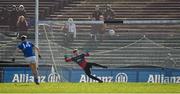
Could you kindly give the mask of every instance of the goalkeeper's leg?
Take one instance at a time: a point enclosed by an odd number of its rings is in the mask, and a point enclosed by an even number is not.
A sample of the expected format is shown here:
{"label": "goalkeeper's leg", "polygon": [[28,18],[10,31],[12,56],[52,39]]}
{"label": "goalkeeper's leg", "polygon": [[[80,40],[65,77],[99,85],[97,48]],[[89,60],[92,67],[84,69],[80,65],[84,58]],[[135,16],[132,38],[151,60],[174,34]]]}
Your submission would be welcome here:
{"label": "goalkeeper's leg", "polygon": [[100,83],[104,82],[103,81],[96,77],[91,74],[91,70],[89,69],[93,66],[89,65],[87,65],[84,69],[85,72],[88,77],[98,81]]}
{"label": "goalkeeper's leg", "polygon": [[103,68],[107,68],[109,67],[105,66],[95,63],[92,63],[88,62],[89,65],[99,67]]}

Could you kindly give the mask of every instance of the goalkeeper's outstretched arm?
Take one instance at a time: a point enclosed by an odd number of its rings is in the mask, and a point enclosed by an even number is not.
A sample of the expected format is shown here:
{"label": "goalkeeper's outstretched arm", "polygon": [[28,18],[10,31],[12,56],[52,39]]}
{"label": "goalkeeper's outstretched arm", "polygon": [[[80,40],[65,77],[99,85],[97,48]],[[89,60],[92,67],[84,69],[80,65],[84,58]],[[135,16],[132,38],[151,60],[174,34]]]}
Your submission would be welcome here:
{"label": "goalkeeper's outstretched arm", "polygon": [[67,56],[69,55],[65,54],[64,57],[65,62],[71,62],[72,60],[73,59]]}

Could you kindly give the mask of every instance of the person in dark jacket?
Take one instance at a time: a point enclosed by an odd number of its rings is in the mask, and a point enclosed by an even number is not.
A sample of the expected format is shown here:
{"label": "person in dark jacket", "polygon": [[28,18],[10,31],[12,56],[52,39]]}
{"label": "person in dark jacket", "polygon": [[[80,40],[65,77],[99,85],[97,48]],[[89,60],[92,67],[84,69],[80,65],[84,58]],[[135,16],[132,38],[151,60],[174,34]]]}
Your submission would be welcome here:
{"label": "person in dark jacket", "polygon": [[9,15],[8,7],[6,6],[2,8],[0,19],[0,23],[3,25],[8,25]]}
{"label": "person in dark jacket", "polygon": [[96,5],[95,9],[92,14],[92,20],[99,20],[100,18],[99,19],[100,15],[103,15],[102,11],[100,9],[99,5]]}
{"label": "person in dark jacket", "polygon": [[12,10],[10,11],[9,22],[10,27],[10,31],[17,32],[17,26],[16,26],[18,18],[18,11],[16,5],[12,5]]}
{"label": "person in dark jacket", "polygon": [[23,5],[20,5],[18,8],[18,16],[25,16],[23,17],[27,18],[27,16],[25,8]]}
{"label": "person in dark jacket", "polygon": [[114,20],[115,16],[115,13],[113,9],[112,9],[110,4],[108,4],[107,3],[106,8],[104,12],[104,18],[106,21],[109,20]]}

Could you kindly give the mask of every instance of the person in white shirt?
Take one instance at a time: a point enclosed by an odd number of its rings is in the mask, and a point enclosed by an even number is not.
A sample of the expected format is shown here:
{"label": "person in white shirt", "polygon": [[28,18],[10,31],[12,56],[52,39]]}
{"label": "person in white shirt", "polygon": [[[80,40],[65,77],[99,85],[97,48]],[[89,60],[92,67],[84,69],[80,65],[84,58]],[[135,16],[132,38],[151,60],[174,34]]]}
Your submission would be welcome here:
{"label": "person in white shirt", "polygon": [[72,40],[76,38],[76,25],[73,21],[73,18],[69,18],[67,23],[65,25],[63,29],[64,32],[65,30],[65,36],[70,40]]}

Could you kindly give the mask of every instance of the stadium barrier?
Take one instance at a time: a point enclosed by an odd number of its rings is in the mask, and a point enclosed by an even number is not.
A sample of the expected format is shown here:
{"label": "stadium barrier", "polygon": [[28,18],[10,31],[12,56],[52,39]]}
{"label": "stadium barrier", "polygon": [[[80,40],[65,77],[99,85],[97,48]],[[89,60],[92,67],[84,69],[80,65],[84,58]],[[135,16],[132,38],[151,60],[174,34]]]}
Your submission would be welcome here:
{"label": "stadium barrier", "polygon": [[[105,82],[138,82],[157,83],[180,83],[180,69],[159,68],[117,68],[115,69],[92,69],[92,74],[93,74],[104,81]],[[61,81],[70,82],[97,82],[87,77],[81,69],[62,68],[60,69],[62,70],[55,71],[53,66],[47,66],[45,67],[39,67],[39,81],[42,82],[63,82]],[[0,70],[3,72],[0,72],[2,77],[1,77],[0,81],[5,82],[12,82],[16,83],[23,82],[33,82],[33,78],[34,79],[31,73],[31,71],[29,67],[4,67],[4,68]]]}

